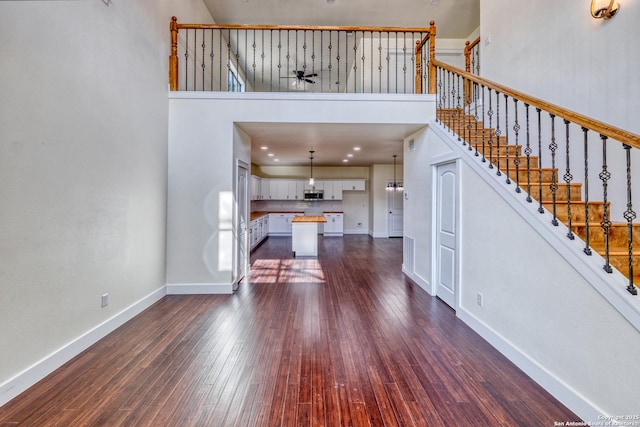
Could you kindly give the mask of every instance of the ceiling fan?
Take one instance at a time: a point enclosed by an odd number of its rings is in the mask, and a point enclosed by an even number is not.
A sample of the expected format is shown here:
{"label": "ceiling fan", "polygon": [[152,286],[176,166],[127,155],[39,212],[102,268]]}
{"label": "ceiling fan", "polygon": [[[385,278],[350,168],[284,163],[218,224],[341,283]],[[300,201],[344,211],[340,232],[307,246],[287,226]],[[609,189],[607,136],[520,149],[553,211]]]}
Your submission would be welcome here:
{"label": "ceiling fan", "polygon": [[311,73],[307,74],[302,70],[294,70],[291,72],[295,75],[293,76],[289,76],[281,77],[279,78],[288,79],[297,79],[298,82],[306,82],[311,84],[315,84],[315,81],[310,79],[313,77],[317,77],[319,75],[316,73]]}

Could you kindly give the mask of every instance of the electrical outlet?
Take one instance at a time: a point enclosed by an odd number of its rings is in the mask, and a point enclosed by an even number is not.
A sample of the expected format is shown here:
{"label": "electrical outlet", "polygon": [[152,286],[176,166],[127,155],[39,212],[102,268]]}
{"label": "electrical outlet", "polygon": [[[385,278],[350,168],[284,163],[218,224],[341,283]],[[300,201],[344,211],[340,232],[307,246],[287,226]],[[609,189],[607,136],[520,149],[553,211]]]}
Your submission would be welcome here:
{"label": "electrical outlet", "polygon": [[360,222],[358,222],[357,225],[358,228],[362,228],[362,223]]}
{"label": "electrical outlet", "polygon": [[108,304],[109,295],[110,294],[106,293],[101,296],[101,307],[105,307],[109,305]]}
{"label": "electrical outlet", "polygon": [[483,304],[483,295],[481,293],[477,293],[477,305],[482,306]]}

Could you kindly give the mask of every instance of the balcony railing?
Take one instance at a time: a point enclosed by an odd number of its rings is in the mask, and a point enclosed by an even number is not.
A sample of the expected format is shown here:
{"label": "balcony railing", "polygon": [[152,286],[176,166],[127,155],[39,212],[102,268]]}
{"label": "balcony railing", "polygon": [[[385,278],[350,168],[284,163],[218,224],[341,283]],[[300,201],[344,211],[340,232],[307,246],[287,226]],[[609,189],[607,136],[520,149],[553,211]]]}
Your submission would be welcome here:
{"label": "balcony railing", "polygon": [[[172,49],[169,61],[169,75],[170,91],[310,92],[317,93],[422,93],[422,88],[435,87],[435,73],[431,72],[429,55],[435,53],[435,25],[432,21],[429,28],[300,26],[234,25],[214,25],[180,24],[174,16],[170,25]],[[429,49],[422,48],[428,43]]]}
{"label": "balcony railing", "polygon": [[634,249],[634,241],[640,240],[640,224],[635,222],[636,214],[632,201],[639,196],[640,164],[640,136],[546,102],[456,68],[434,59],[432,63],[437,69],[437,96],[438,120],[456,135],[461,143],[507,183],[512,184],[515,192],[526,194],[526,198],[540,213],[551,212],[551,224],[558,226],[562,221],[567,227],[567,238],[573,240],[578,236],[584,240],[584,254],[589,257],[594,249],[604,258],[603,269],[610,274],[616,268],[629,279],[627,289],[633,295],[637,294],[635,283],[640,282],[640,251]]}

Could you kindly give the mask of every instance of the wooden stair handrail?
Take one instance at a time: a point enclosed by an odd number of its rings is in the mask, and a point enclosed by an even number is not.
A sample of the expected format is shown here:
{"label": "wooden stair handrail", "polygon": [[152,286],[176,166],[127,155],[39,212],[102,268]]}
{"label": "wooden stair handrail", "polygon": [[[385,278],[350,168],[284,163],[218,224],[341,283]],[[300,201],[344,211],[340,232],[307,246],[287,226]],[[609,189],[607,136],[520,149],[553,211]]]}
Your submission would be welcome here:
{"label": "wooden stair handrail", "polygon": [[435,21],[431,20],[428,34],[425,35],[422,40],[417,40],[415,50],[416,75],[415,76],[416,81],[415,84],[415,91],[418,95],[422,93],[421,57],[423,48],[427,41],[429,41],[429,70],[428,93],[431,94],[435,94],[437,90],[436,72],[436,68],[433,62],[435,58],[435,41],[437,32],[435,24]]}
{"label": "wooden stair handrail", "polygon": [[480,36],[473,41],[474,42],[466,41],[465,44],[464,52],[465,60],[465,69],[467,72],[471,72],[471,57],[470,59],[472,49],[477,45],[478,45],[480,41]]}
{"label": "wooden stair handrail", "polygon": [[577,125],[599,133],[599,134],[635,148],[640,149],[640,136],[631,132],[616,127],[594,119],[526,94],[475,75],[437,60],[433,59],[431,62],[436,66],[455,73],[466,79],[497,91],[503,94],[519,100],[531,106],[568,120]]}

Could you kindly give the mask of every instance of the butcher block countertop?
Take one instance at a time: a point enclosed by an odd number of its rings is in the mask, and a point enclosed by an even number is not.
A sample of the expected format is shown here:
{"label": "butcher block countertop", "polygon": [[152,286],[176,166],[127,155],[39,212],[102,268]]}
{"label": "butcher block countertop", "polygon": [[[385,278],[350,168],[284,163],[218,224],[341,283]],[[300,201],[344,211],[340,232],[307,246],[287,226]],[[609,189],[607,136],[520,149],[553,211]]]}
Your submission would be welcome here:
{"label": "butcher block countertop", "polygon": [[327,222],[326,218],[323,216],[314,216],[298,215],[293,218],[291,222],[294,223],[322,223]]}

